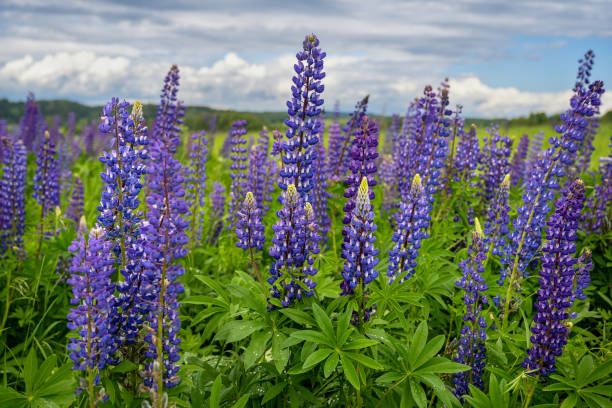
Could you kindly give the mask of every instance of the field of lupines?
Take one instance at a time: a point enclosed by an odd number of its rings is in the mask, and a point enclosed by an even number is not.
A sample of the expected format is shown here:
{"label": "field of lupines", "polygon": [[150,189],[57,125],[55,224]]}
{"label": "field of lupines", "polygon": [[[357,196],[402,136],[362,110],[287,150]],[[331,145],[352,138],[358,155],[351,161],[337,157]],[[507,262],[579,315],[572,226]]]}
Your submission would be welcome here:
{"label": "field of lupines", "polygon": [[609,137],[598,132],[598,114],[604,83],[589,78],[595,55],[589,51],[580,62],[573,94],[553,136],[547,142],[539,132],[513,140],[497,127],[479,129],[466,123],[446,81],[437,87],[428,86],[410,103],[405,117],[394,116],[390,127],[382,131],[376,118],[368,115],[368,96],[358,102],[347,122],[324,103],[326,52],[315,35],[309,35],[296,55],[284,130],[250,129],[244,120],[234,123],[228,135],[217,134],[213,117],[205,130],[183,129],[178,67],[173,66],[165,77],[156,118],[143,118],[141,103],[112,98],[104,107],[97,123],[75,131],[75,115],[46,124],[34,98],[29,98],[21,123],[10,130],[0,121],[0,296],[0,407],[330,407],[612,407],[611,248],[612,157],[592,157],[594,141]]}

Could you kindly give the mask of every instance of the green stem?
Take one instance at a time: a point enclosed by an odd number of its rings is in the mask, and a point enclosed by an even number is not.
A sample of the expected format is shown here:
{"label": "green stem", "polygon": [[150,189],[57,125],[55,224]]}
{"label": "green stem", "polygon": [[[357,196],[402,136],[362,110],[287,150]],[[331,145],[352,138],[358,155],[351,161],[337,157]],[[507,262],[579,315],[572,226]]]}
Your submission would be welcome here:
{"label": "green stem", "polygon": [[377,404],[375,408],[376,408],[380,407],[382,403],[390,392],[402,383],[409,377],[410,373],[411,372],[407,372],[404,376],[395,383],[389,388],[387,389]]}
{"label": "green stem", "polygon": [[524,408],[528,408],[529,407],[537,385],[537,378],[536,381],[531,387],[528,383],[528,391],[524,406]]}
{"label": "green stem", "polygon": [[12,270],[9,266],[7,273],[6,296],[6,303],[3,316],[0,325],[0,335],[1,335],[4,329],[6,322],[8,318],[10,306],[10,293],[12,274]]}

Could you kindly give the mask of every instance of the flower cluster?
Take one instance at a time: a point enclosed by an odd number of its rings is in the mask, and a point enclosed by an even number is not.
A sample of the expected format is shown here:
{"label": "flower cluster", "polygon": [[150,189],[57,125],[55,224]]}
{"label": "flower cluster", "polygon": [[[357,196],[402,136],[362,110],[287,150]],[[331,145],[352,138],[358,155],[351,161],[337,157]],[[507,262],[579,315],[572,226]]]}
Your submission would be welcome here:
{"label": "flower cluster", "polygon": [[326,160],[326,152],[322,141],[316,145],[317,153],[317,157],[315,161],[314,186],[312,193],[312,197],[311,201],[317,218],[317,223],[319,227],[319,232],[325,242],[331,227],[331,221],[328,209],[328,199],[332,197],[332,195],[328,190],[328,181],[329,169]]}
{"label": "flower cluster", "polygon": [[83,184],[80,178],[76,175],[74,175],[73,185],[72,189],[71,198],[69,205],[66,211],[66,217],[74,222],[76,228],[78,226],[80,219],[83,214],[84,200],[84,191]]}
{"label": "flower cluster", "polygon": [[20,122],[20,137],[23,143],[26,148],[27,152],[33,152],[39,142],[39,139],[42,133],[44,119],[42,114],[33,94],[29,92],[25,106],[25,113]]}
{"label": "flower cluster", "polygon": [[482,152],[479,158],[479,162],[481,166],[483,181],[483,191],[485,203],[489,204],[493,198],[496,190],[510,170],[509,159],[511,154],[512,140],[506,136],[501,136],[497,125],[486,129],[489,135],[484,137]]}
{"label": "flower cluster", "polygon": [[203,129],[201,132],[192,134],[192,142],[189,155],[190,163],[186,170],[186,181],[187,185],[186,198],[191,207],[190,211],[191,215],[191,239],[194,245],[201,242],[202,238],[202,227],[204,215],[206,180],[206,163],[208,158],[208,154],[206,133]]}
{"label": "flower cluster", "polygon": [[366,285],[379,276],[375,268],[378,263],[378,250],[373,246],[376,239],[373,234],[376,230],[376,226],[371,204],[367,177],[363,177],[358,190],[355,207],[351,219],[351,223],[347,229],[347,240],[343,246],[342,254],[345,261],[342,274],[344,280],[341,284],[342,295],[359,295],[358,304],[358,310],[353,311],[352,324],[357,325],[367,322],[374,312],[373,307],[368,307],[368,301]]}
{"label": "flower cluster", "polygon": [[153,125],[152,138],[153,141],[162,140],[168,140],[167,146],[173,154],[180,143],[180,127],[184,113],[184,105],[177,98],[179,83],[179,68],[174,64],[170,69],[165,78],[155,121]]}
{"label": "flower cluster", "polygon": [[279,219],[273,227],[275,233],[269,253],[275,259],[270,268],[270,277],[267,282],[271,285],[270,309],[276,307],[276,301],[285,308],[295,300],[300,300],[303,295],[310,296],[314,294],[313,290],[316,284],[311,277],[317,273],[317,269],[313,267],[314,257],[319,251],[318,245],[320,240],[312,207],[308,202],[305,207],[294,185],[290,184],[282,194],[283,207],[276,213]]}
{"label": "flower cluster", "polygon": [[230,222],[226,228],[230,229],[234,228],[235,218],[235,214],[244,199],[246,184],[247,152],[246,146],[247,141],[245,137],[246,133],[245,127],[248,123],[244,120],[233,122],[229,137],[231,147],[231,158],[232,162],[230,166],[231,171],[230,176],[232,180],[230,196],[229,210],[228,208]]}
{"label": "flower cluster", "polygon": [[39,151],[36,158],[37,170],[34,177],[34,189],[33,196],[41,206],[42,215],[45,216],[53,211],[55,207],[60,205],[60,195],[59,182],[58,163],[56,155],[55,145],[50,136],[49,132],[45,132],[44,139],[40,146]]}
{"label": "flower cluster", "polygon": [[480,152],[479,139],[477,135],[476,125],[472,124],[468,132],[461,132],[456,152],[456,157],[454,162],[455,176],[457,180],[469,181],[474,177],[478,165],[478,161],[473,159],[480,156]]}
{"label": "flower cluster", "polygon": [[363,118],[366,114],[369,98],[367,94],[363,99],[358,102],[354,110],[349,117],[348,121],[342,129],[342,133],[338,133],[330,128],[329,162],[330,172],[330,177],[334,180],[342,180],[350,165],[350,144],[355,130],[362,126]]}
{"label": "flower cluster", "polygon": [[485,293],[489,287],[484,281],[483,274],[485,269],[483,264],[487,256],[484,241],[484,234],[476,217],[475,222],[475,229],[472,233],[472,240],[468,248],[468,258],[460,262],[459,266],[462,272],[462,277],[455,284],[464,291],[463,298],[466,309],[462,319],[465,323],[461,330],[461,336],[457,355],[454,360],[459,363],[469,365],[471,370],[457,373],[452,377],[455,385],[454,392],[456,396],[460,398],[469,393],[469,383],[481,390],[485,387],[483,377],[486,359],[485,341],[487,324],[481,313],[484,304],[489,303]]}
{"label": "flower cluster", "polygon": [[[367,116],[363,116],[360,126],[355,130],[350,153],[351,162],[349,168],[350,172],[346,177],[345,182],[347,186],[345,190],[344,197],[348,199],[343,209],[345,213],[343,218],[343,222],[346,226],[343,232],[346,240],[351,219],[355,208],[358,192],[360,185],[364,178],[368,181],[369,187],[374,187],[377,183],[375,176],[377,170],[376,161],[378,154],[377,150],[378,144],[376,122],[372,120]],[[373,190],[369,190],[369,199],[373,200],[375,195]]]}
{"label": "flower cluster", "polygon": [[257,206],[252,192],[247,192],[247,193],[241,209],[237,214],[236,233],[238,239],[236,243],[236,246],[246,251],[251,249],[262,250],[265,239],[264,234],[264,227],[261,221],[260,209]]}
{"label": "flower cluster", "polygon": [[25,146],[21,140],[11,141],[7,138],[0,137],[0,149],[2,153],[0,172],[1,176],[0,181],[0,255],[4,254],[8,249],[16,248],[20,249],[23,244],[24,225],[25,213],[25,189],[27,169],[27,159]]}
{"label": "flower cluster", "polygon": [[584,202],[584,186],[581,180],[576,180],[557,202],[555,212],[547,223],[546,236],[547,240],[543,249],[542,271],[540,272],[538,298],[534,305],[536,310],[530,338],[531,346],[527,351],[528,355],[522,363],[523,367],[536,376],[546,376],[551,373],[555,372],[556,358],[560,356],[567,341],[569,330],[565,322],[569,317],[568,310],[571,306],[571,300],[574,283],[576,260],[574,256],[576,235],[580,220],[580,215]]}
{"label": "flower cluster", "polygon": [[209,235],[206,241],[210,244],[216,244],[219,236],[223,228],[223,218],[225,211],[225,204],[226,200],[225,193],[225,188],[220,182],[215,182],[213,185],[213,189],[211,195],[211,207],[209,224],[210,228]]}
{"label": "flower cluster", "polygon": [[523,179],[525,175],[526,160],[528,152],[529,144],[529,138],[528,134],[524,134],[521,138],[518,144],[516,151],[512,157],[512,161],[510,165],[511,177],[511,184],[514,186],[518,186]]}
{"label": "flower cluster", "polygon": [[[83,236],[73,242],[69,250],[74,254],[67,283],[71,285],[73,296],[70,302],[74,307],[68,315],[68,329],[76,331],[77,336],[70,338],[68,346],[69,355],[74,363],[74,369],[83,371],[103,369],[107,365],[116,363],[115,353],[117,349],[115,336],[116,328],[111,314],[115,306],[115,298],[113,294],[115,286],[110,279],[115,270],[113,257],[110,248],[111,242],[105,239],[105,231],[101,228],[95,228],[90,231],[88,240]],[[96,383],[100,378],[96,376]]]}
{"label": "flower cluster", "polygon": [[[499,256],[504,256],[507,243],[507,237],[509,230],[509,220],[510,222],[509,212],[510,208],[508,203],[510,183],[510,175],[507,174],[498,188],[494,198],[489,205],[487,212],[487,218],[484,227],[485,241],[485,245],[489,247],[489,253]],[[500,282],[503,282],[504,278],[500,278]]]}
{"label": "flower cluster", "polygon": [[394,244],[393,248],[389,253],[389,263],[387,273],[390,283],[401,276],[402,282],[412,276],[417,264],[416,260],[422,240],[428,237],[427,230],[430,218],[429,214],[430,210],[430,205],[425,194],[420,175],[416,174],[412,182],[411,190],[405,199],[400,204],[400,208],[396,215],[396,229],[392,237]]}
{"label": "flower cluster", "polygon": [[294,184],[300,196],[304,202],[310,201],[309,194],[313,187],[313,180],[314,173],[313,162],[316,158],[316,152],[315,147],[319,140],[320,128],[321,123],[318,119],[322,111],[321,106],[325,101],[320,97],[324,89],[322,79],[326,76],[323,71],[324,59],[326,55],[319,47],[319,39],[312,33],[304,39],[303,50],[295,54],[298,61],[294,66],[295,74],[292,79],[292,98],[287,103],[289,117],[284,121],[288,128],[286,132],[286,141],[282,144],[283,154],[282,158],[284,165],[280,172],[281,180],[278,184],[282,190],[286,190],[289,184]]}

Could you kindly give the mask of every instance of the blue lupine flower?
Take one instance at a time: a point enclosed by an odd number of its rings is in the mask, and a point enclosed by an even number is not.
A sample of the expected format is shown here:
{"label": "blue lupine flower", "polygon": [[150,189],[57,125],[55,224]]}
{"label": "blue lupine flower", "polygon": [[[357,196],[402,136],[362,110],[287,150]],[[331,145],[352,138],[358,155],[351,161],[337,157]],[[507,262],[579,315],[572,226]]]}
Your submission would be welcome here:
{"label": "blue lupine flower", "polygon": [[25,106],[25,112],[20,121],[20,137],[28,153],[29,152],[33,152],[37,146],[41,143],[40,139],[43,134],[43,128],[42,128],[44,120],[43,116],[33,94],[29,92]]}
{"label": "blue lupine flower", "polygon": [[74,180],[72,189],[71,200],[67,208],[66,213],[66,217],[74,222],[75,228],[78,226],[80,219],[83,214],[84,200],[84,191],[83,184],[80,178],[76,175],[74,175]]}
{"label": "blue lupine flower", "polygon": [[[316,283],[310,278],[317,273],[317,269],[313,267],[314,260],[313,256],[319,252],[318,244],[320,240],[312,206],[307,202],[305,206],[294,185],[290,184],[282,194],[282,201],[283,207],[276,213],[279,219],[273,227],[275,233],[269,253],[275,259],[270,268],[270,276],[267,282],[272,285],[270,297],[279,300],[282,306],[287,307],[295,300],[299,300],[304,296],[313,296]],[[270,310],[276,307],[270,298]]]}
{"label": "blue lupine flower", "polygon": [[[488,248],[489,253],[498,256],[505,256],[507,241],[507,237],[509,230],[509,212],[510,208],[508,203],[510,182],[510,175],[507,174],[498,188],[495,196],[489,205],[487,212],[487,218],[484,226],[485,244]],[[499,282],[503,282],[502,278]]]}
{"label": "blue lupine flower", "polygon": [[156,118],[154,122],[151,140],[156,141],[162,139],[168,140],[167,146],[173,154],[180,143],[180,127],[184,113],[184,105],[177,98],[180,77],[178,67],[174,64],[170,69],[165,78],[159,103]]}
{"label": "blue lupine flower", "polygon": [[428,237],[427,230],[430,218],[429,214],[430,210],[430,205],[425,193],[419,174],[416,174],[413,180],[411,189],[407,197],[400,204],[400,208],[396,215],[396,230],[392,236],[392,240],[395,244],[389,254],[389,262],[387,274],[390,282],[401,276],[403,281],[411,277],[414,273],[417,264],[416,259],[418,255],[422,240]]}
{"label": "blue lupine flower", "polygon": [[317,152],[317,156],[315,160],[314,187],[312,193],[312,197],[311,201],[317,218],[317,224],[319,227],[319,232],[323,239],[323,241],[327,241],[327,235],[331,226],[331,220],[329,215],[328,200],[333,195],[327,190],[328,184],[329,169],[326,160],[326,154],[322,139],[316,146]]}
{"label": "blue lupine flower", "polygon": [[25,146],[21,140],[17,140],[12,142],[7,138],[0,138],[0,145],[2,152],[2,164],[0,172],[2,176],[0,179],[0,255],[4,254],[8,249],[18,250],[22,248],[23,242],[25,211],[25,189],[27,170],[27,159]]}
{"label": "blue lupine flower", "polygon": [[529,142],[529,134],[524,134],[521,138],[514,154],[510,165],[511,177],[511,184],[514,186],[518,186],[524,178],[525,174],[526,161],[528,152]]}
{"label": "blue lupine flower", "polygon": [[498,187],[502,182],[506,174],[510,172],[509,158],[511,153],[512,141],[509,137],[500,135],[498,126],[493,126],[486,129],[489,135],[484,137],[482,151],[479,160],[481,170],[482,170],[484,202],[488,205],[493,198]]}
{"label": "blue lupine flower", "polygon": [[56,155],[55,145],[51,139],[49,132],[45,131],[43,142],[40,145],[39,151],[36,158],[37,170],[34,176],[34,189],[33,196],[41,207],[41,215],[39,223],[39,241],[37,253],[40,253],[43,237],[52,233],[46,230],[45,226],[46,222],[45,218],[55,210],[60,204],[60,191],[59,182],[58,163]]}
{"label": "blue lupine flower", "polygon": [[547,240],[543,247],[542,267],[539,280],[538,298],[534,305],[536,310],[530,338],[531,346],[527,351],[528,355],[521,365],[533,375],[544,377],[555,372],[556,359],[561,355],[569,334],[569,329],[565,323],[569,317],[568,310],[572,305],[571,299],[574,285],[576,260],[574,256],[576,248],[575,243],[576,235],[581,217],[580,213],[584,203],[584,186],[582,180],[576,180],[555,204],[555,212],[547,223],[546,236]]}
{"label": "blue lupine flower", "polygon": [[70,358],[74,361],[74,370],[86,371],[93,369],[101,370],[107,365],[118,362],[114,355],[117,349],[115,334],[116,328],[111,314],[114,308],[116,299],[114,295],[115,286],[111,280],[111,275],[115,272],[113,256],[111,250],[111,241],[105,240],[105,231],[101,228],[95,228],[90,231],[89,240],[82,236],[73,242],[69,249],[74,255],[70,269],[70,276],[67,281],[71,286],[73,295],[70,303],[75,306],[68,315],[68,329],[77,331],[77,337],[71,337],[67,346]]}
{"label": "blue lupine flower", "polygon": [[374,312],[373,307],[367,307],[368,295],[366,285],[378,277],[378,272],[374,269],[378,262],[377,256],[379,251],[373,246],[376,239],[373,234],[376,230],[376,226],[371,204],[367,177],[363,177],[358,190],[355,207],[351,219],[351,223],[347,230],[347,241],[343,246],[342,254],[345,261],[342,274],[344,280],[341,285],[342,295],[348,295],[359,294],[358,310],[353,311],[352,324],[360,325],[368,321]]}
{"label": "blue lupine flower", "polygon": [[211,194],[211,207],[209,225],[210,223],[210,231],[207,240],[208,244],[216,244],[220,233],[223,228],[223,219],[225,211],[225,203],[226,199],[225,194],[225,188],[220,182],[215,182],[213,185],[213,190]]}
{"label": "blue lupine flower", "polygon": [[296,54],[298,62],[294,66],[295,75],[292,79],[293,83],[291,88],[292,98],[287,103],[289,117],[284,121],[288,128],[286,132],[286,141],[282,144],[283,152],[282,158],[284,165],[280,172],[281,181],[279,181],[279,185],[282,190],[286,190],[289,184],[293,184],[304,202],[310,201],[309,194],[313,187],[313,180],[314,173],[313,162],[316,158],[315,146],[319,141],[320,127],[321,123],[318,119],[322,111],[321,107],[325,101],[320,97],[325,88],[321,80],[326,76],[323,71],[324,59],[326,55],[319,47],[319,39],[312,33],[303,40],[303,50]]}
{"label": "blue lupine flower", "polygon": [[576,264],[575,264],[573,288],[570,300],[572,304],[577,300],[585,300],[587,297],[584,291],[589,285],[591,281],[590,276],[590,272],[593,268],[592,253],[587,247],[579,258]]}
{"label": "blue lupine flower", "polygon": [[369,95],[367,95],[355,105],[355,109],[350,115],[346,123],[342,128],[342,133],[338,133],[330,128],[330,142],[329,149],[330,177],[334,180],[343,180],[351,162],[350,154],[351,148],[351,144],[355,130],[362,126],[363,118],[366,114],[369,99]]}
{"label": "blue lupine flower", "polygon": [[203,129],[201,132],[192,134],[192,141],[190,153],[189,152],[190,163],[186,170],[187,175],[186,178],[187,187],[186,192],[186,200],[190,203],[191,207],[190,211],[191,215],[191,239],[194,245],[200,244],[202,237],[202,229],[204,220],[204,216],[206,180],[206,163],[208,158],[208,154],[206,133]]}
{"label": "blue lupine flower", "polygon": [[262,250],[265,239],[264,232],[264,227],[261,221],[261,212],[256,203],[252,192],[248,191],[240,211],[237,214],[236,233],[238,239],[236,243],[236,246],[246,251],[250,249]]}
{"label": "blue lupine flower", "polygon": [[472,179],[475,175],[476,170],[478,166],[478,158],[480,154],[479,138],[477,136],[476,126],[472,124],[469,131],[465,132],[461,132],[461,136],[458,143],[455,160],[454,162],[455,174],[457,180],[468,181]]}
{"label": "blue lupine flower", "polygon": [[466,309],[463,319],[465,323],[461,330],[461,336],[457,355],[454,360],[459,363],[469,365],[472,370],[456,373],[453,377],[455,395],[459,398],[469,393],[469,383],[481,390],[484,388],[483,374],[486,361],[486,354],[485,345],[487,325],[481,313],[484,304],[489,303],[485,292],[488,288],[483,278],[484,268],[484,262],[487,256],[484,241],[484,235],[477,218],[475,218],[475,229],[472,233],[472,241],[468,248],[468,258],[460,262],[459,266],[462,272],[462,277],[455,284],[464,291],[463,298]]}
{"label": "blue lupine flower", "polygon": [[229,134],[229,138],[231,147],[231,158],[232,162],[230,166],[232,181],[230,195],[230,201],[228,210],[229,214],[229,222],[227,226],[228,230],[234,228],[235,224],[235,214],[238,210],[240,205],[244,199],[246,192],[246,178],[247,160],[246,137],[245,139],[246,131],[245,126],[247,125],[247,121],[241,120],[233,123]]}

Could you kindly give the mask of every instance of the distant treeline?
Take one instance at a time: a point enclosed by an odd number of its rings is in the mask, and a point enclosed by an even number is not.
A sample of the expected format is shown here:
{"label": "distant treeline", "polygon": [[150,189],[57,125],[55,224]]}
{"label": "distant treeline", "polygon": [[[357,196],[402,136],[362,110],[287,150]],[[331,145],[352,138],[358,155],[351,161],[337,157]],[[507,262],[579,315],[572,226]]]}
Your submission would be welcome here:
{"label": "distant treeline", "polygon": [[[229,110],[219,110],[204,106],[186,106],[184,122],[190,129],[206,128],[213,114],[217,117],[217,131],[227,131],[233,122],[243,119],[247,120],[249,130],[255,131],[265,126],[271,129],[284,129],[283,122],[287,116],[286,112],[248,112]],[[69,112],[74,112],[77,119],[77,131],[83,125],[99,118],[102,106],[90,106],[67,100],[37,100],[42,112],[49,122],[54,115],[59,115],[64,123]],[[499,118],[493,119],[469,118],[464,119],[467,125],[473,123],[482,128],[488,126],[492,123],[498,125],[502,128],[509,126],[524,126],[553,124],[559,122],[559,114],[549,116],[541,112],[537,112],[525,117],[510,119]],[[0,119],[7,120],[10,125],[17,124],[23,114],[25,102],[12,102],[4,98],[0,100]],[[144,118],[154,118],[158,107],[153,104],[144,104]],[[382,128],[387,128],[391,122],[391,116],[382,117],[374,116],[380,119]],[[612,122],[612,111],[609,111],[599,119],[603,122]],[[340,115],[346,120],[347,114]]]}

